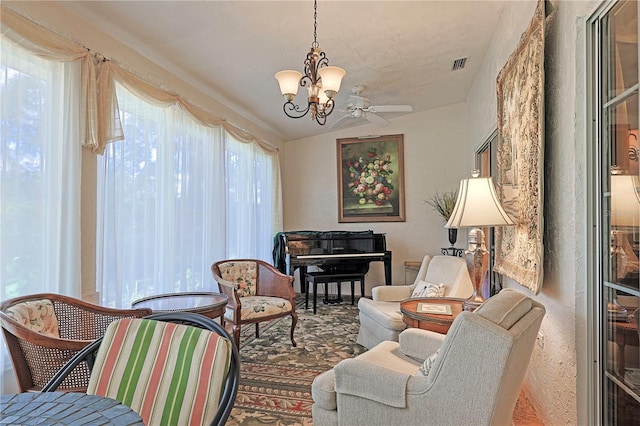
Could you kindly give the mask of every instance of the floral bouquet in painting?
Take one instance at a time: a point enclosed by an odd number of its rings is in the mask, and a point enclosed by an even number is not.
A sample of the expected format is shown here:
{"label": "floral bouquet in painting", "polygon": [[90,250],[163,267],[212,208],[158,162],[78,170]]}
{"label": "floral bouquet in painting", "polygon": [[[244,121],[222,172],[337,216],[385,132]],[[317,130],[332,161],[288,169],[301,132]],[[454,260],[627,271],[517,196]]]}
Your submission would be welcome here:
{"label": "floral bouquet in painting", "polygon": [[390,154],[383,158],[377,154],[376,148],[370,148],[366,158],[361,156],[356,159],[347,161],[350,180],[348,187],[357,198],[359,204],[375,203],[377,205],[383,205],[388,199],[394,188],[390,181],[390,176],[394,173],[391,167]]}

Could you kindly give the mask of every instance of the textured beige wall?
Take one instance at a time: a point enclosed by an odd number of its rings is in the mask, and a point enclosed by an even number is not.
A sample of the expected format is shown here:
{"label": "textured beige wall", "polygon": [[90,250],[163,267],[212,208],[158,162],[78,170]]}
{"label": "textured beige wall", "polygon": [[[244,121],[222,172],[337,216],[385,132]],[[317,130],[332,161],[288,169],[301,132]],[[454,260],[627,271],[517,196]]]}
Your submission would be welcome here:
{"label": "textured beige wall", "polygon": [[[405,277],[403,262],[407,260],[421,260],[424,254],[439,254],[440,247],[449,246],[443,220],[424,201],[435,193],[456,190],[461,178],[469,176],[473,163],[473,151],[466,148],[466,108],[464,104],[457,104],[395,119],[390,126],[383,128],[371,125],[342,130],[315,137],[285,143],[285,159],[283,163],[284,230],[369,230],[386,233],[387,248],[392,251],[394,285],[404,283]],[[404,134],[405,190],[406,222],[338,223],[336,139],[371,135]],[[372,263],[366,279],[366,294],[370,294],[371,287],[384,283],[382,263]],[[459,235],[457,247],[466,246],[466,235]]]}
{"label": "textured beige wall", "polygon": [[[542,290],[535,298],[547,308],[547,314],[540,329],[544,337],[544,347],[535,346],[525,383],[527,391],[542,420],[547,424],[587,424],[589,411],[588,369],[591,364],[586,334],[587,316],[586,210],[586,179],[585,94],[586,74],[585,51],[585,20],[595,9],[597,2],[563,1],[553,3],[556,12],[547,21],[545,63],[545,94],[546,116],[544,175],[545,207],[544,260],[544,280]],[[513,50],[532,16],[536,5],[535,1],[507,3],[480,73],[468,98],[468,134],[486,134],[495,128],[496,107],[495,84],[497,75]],[[531,294],[528,290],[508,278],[504,285]],[[477,141],[471,137],[469,142],[472,146]]]}

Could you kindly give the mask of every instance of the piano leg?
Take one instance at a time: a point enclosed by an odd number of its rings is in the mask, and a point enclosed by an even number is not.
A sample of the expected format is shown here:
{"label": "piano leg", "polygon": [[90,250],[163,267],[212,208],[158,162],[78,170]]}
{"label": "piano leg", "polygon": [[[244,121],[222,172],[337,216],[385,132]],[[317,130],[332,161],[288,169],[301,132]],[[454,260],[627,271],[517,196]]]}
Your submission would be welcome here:
{"label": "piano leg", "polygon": [[389,251],[385,253],[384,265],[385,275],[385,283],[387,286],[392,285],[392,258],[391,251]]}

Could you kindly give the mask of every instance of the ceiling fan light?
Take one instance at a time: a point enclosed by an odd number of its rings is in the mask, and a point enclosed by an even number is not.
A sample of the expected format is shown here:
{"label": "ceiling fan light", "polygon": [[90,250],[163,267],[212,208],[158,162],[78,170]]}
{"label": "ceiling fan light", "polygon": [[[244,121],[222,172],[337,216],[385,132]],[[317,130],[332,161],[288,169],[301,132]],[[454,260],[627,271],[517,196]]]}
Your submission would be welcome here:
{"label": "ceiling fan light", "polygon": [[324,91],[328,98],[333,98],[339,92],[341,84],[343,78],[346,74],[345,70],[341,68],[333,66],[327,66],[319,69],[318,72],[322,81],[322,86]]}
{"label": "ceiling fan light", "polygon": [[283,96],[290,102],[297,94],[300,82],[302,75],[299,71],[291,70],[284,70],[275,74],[275,78],[276,78],[279,84],[280,90]]}

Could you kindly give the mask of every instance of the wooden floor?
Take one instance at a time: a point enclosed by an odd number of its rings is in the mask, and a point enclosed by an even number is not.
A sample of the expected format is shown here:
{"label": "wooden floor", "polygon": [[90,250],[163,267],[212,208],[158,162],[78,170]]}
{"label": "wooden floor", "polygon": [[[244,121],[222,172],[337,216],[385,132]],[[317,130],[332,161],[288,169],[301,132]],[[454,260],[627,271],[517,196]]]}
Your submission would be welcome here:
{"label": "wooden floor", "polygon": [[544,423],[541,422],[536,413],[534,409],[527,399],[524,393],[521,390],[519,396],[514,412],[513,417],[513,426],[544,426]]}

